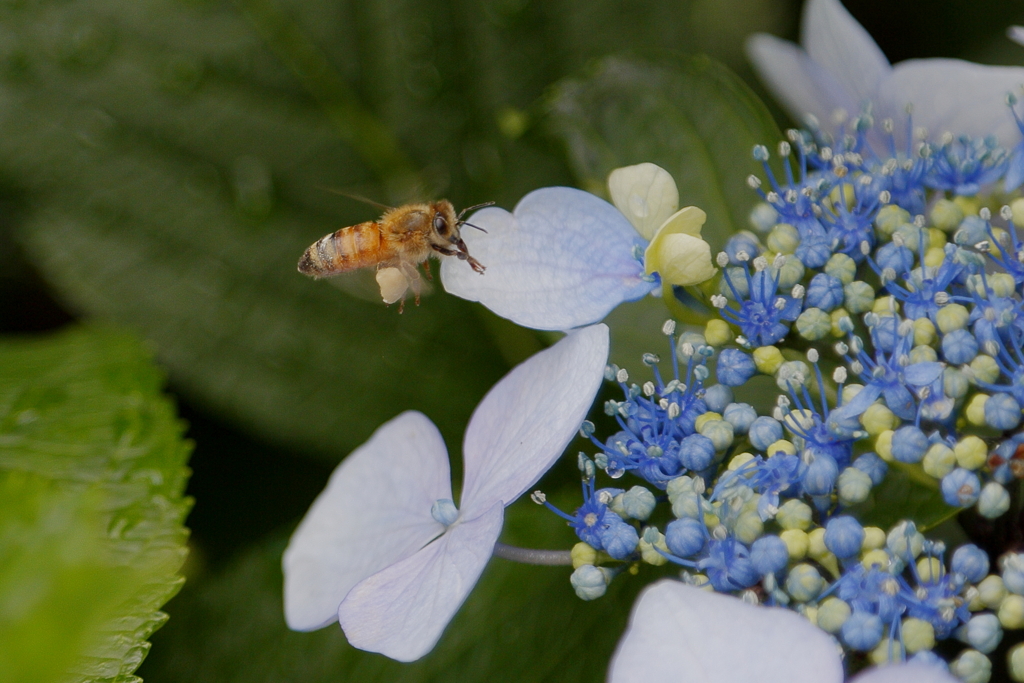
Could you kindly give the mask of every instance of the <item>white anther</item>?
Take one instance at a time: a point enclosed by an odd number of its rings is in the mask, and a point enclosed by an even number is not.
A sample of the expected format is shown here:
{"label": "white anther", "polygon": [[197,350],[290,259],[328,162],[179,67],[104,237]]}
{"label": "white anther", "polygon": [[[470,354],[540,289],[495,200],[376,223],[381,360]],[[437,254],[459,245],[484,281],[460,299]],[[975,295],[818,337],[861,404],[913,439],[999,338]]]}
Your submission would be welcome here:
{"label": "white anther", "polygon": [[837,342],[834,347],[834,349],[837,354],[842,356],[847,354],[849,352],[849,348],[847,344],[843,342]]}
{"label": "white anther", "polygon": [[776,204],[780,203],[780,196],[774,191],[767,193],[765,200],[772,204]]}
{"label": "white anther", "polygon": [[886,190],[879,193],[879,202],[883,204],[889,204],[891,200],[891,196],[890,192]]}
{"label": "white anther", "polygon": [[762,256],[759,256],[753,260],[753,264],[755,271],[760,272],[764,270],[768,267],[768,262],[766,257]]}
{"label": "white anther", "polygon": [[722,295],[712,295],[710,299],[712,306],[718,309],[724,309],[727,305],[727,298]]}
{"label": "white anther", "polygon": [[817,363],[819,359],[819,353],[816,349],[812,348],[807,351],[806,356],[809,362],[813,363]]}
{"label": "white anther", "polygon": [[866,256],[870,253],[870,244],[867,240],[863,240],[860,244],[860,250],[862,254]]}
{"label": "white anther", "polygon": [[778,145],[778,154],[783,157],[789,156],[791,152],[791,147],[789,143],[785,141],[780,141]]}
{"label": "white anther", "polygon": [[667,410],[667,414],[670,419],[674,419],[678,417],[681,413],[681,409],[678,403],[671,403]]}
{"label": "white anther", "polygon": [[832,377],[833,381],[839,384],[845,383],[848,378],[848,374],[846,368],[842,367],[837,367],[833,373]]}
{"label": "white anther", "polygon": [[603,490],[597,493],[597,497],[598,501],[603,504],[606,505],[610,504],[613,500],[614,496],[608,490]]}
{"label": "white anther", "polygon": [[727,253],[721,250],[716,257],[716,261],[719,267],[726,267],[729,263],[729,257]]}
{"label": "white anther", "polygon": [[868,186],[873,182],[873,178],[868,174],[863,174],[865,175],[860,176],[857,181],[860,185],[864,186]]}
{"label": "white anther", "polygon": [[662,333],[667,336],[670,336],[674,334],[676,327],[676,322],[670,319],[666,320],[662,327]]}
{"label": "white anther", "polygon": [[1000,213],[1001,217],[1005,220],[1008,221],[1012,220],[1012,209],[1007,205],[1001,206]]}
{"label": "white anther", "polygon": [[926,224],[926,219],[923,214],[919,214],[914,217],[913,222],[916,227],[920,228],[924,228]]}
{"label": "white anther", "polygon": [[946,146],[950,145],[953,141],[954,137],[951,132],[947,131],[940,136],[939,140],[941,145]]}
{"label": "white anther", "polygon": [[833,150],[829,147],[822,147],[819,152],[819,155],[822,160],[828,162],[833,156]]}
{"label": "white anther", "polygon": [[986,207],[979,208],[978,214],[981,219],[988,222],[991,218],[991,213],[990,209]]}
{"label": "white anther", "polygon": [[892,243],[899,247],[900,246],[904,246],[905,242],[903,236],[897,233],[892,235]]}
{"label": "white anther", "polygon": [[781,254],[776,254],[772,262],[773,267],[778,270],[782,268],[786,264],[787,260],[786,255],[779,253]]}
{"label": "white anther", "polygon": [[859,375],[863,372],[863,366],[861,362],[856,360],[851,363],[850,368],[853,373]]}
{"label": "white anther", "polygon": [[785,193],[785,197],[786,201],[792,204],[795,204],[799,197],[798,193],[793,189],[788,189]]}
{"label": "white anther", "polygon": [[755,175],[752,174],[747,177],[747,182],[748,186],[752,189],[756,189],[760,188],[761,184],[761,180]]}
{"label": "white anther", "polygon": [[546,500],[546,495],[542,491],[538,490],[531,493],[531,500],[535,503],[539,505],[543,504]]}
{"label": "white anther", "polygon": [[616,380],[621,383],[624,383],[628,381],[629,375],[626,369],[620,368],[616,374]]}
{"label": "white anther", "polygon": [[654,395],[655,391],[655,386],[653,382],[649,381],[645,382],[642,388],[645,396],[650,397]]}
{"label": "white anther", "polygon": [[670,405],[671,405],[667,398],[661,398],[658,403],[659,407],[663,410],[667,411]]}
{"label": "white anther", "polygon": [[680,350],[683,356],[688,357],[686,358],[693,356],[695,350],[693,345],[689,342],[685,342],[680,346]]}
{"label": "white anther", "polygon": [[948,293],[944,291],[940,291],[935,293],[934,297],[934,301],[937,305],[942,306],[946,305],[949,302],[950,298]]}
{"label": "white anther", "polygon": [[892,281],[896,279],[896,273],[895,269],[891,267],[888,267],[882,270],[881,277],[883,284]]}
{"label": "white anther", "polygon": [[797,284],[793,286],[791,292],[791,296],[796,299],[801,299],[805,296],[806,291],[805,287],[801,284]]}
{"label": "white anther", "polygon": [[883,131],[889,134],[892,134],[894,130],[894,123],[893,119],[889,118],[885,118],[882,122],[882,127]]}

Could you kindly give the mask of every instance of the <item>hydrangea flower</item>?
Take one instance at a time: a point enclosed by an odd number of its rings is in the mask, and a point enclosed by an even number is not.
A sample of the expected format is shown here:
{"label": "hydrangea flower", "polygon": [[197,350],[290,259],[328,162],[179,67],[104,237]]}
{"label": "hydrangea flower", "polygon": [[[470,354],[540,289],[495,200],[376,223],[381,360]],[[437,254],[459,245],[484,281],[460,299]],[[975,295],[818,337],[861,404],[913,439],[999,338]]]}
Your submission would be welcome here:
{"label": "hydrangea flower", "polygon": [[[839,651],[831,638],[795,612],[779,608],[754,606],[734,597],[712,592],[674,580],[662,580],[644,590],[635,603],[628,628],[614,654],[608,677],[609,683],[639,683],[688,680],[692,677],[705,683],[732,683],[740,681],[757,681],[761,683],[839,683],[845,679]],[[855,679],[859,683],[955,683],[955,679],[939,667],[920,664],[895,664],[870,670]]]}
{"label": "hydrangea flower", "polygon": [[516,323],[537,329],[564,330],[599,321],[620,303],[641,298],[661,284],[686,286],[703,282],[716,274],[708,245],[700,236],[706,214],[695,206],[678,210],[678,192],[670,174],[652,163],[613,170],[608,183],[615,206],[585,191],[564,187],[543,188],[527,194],[511,213],[499,208],[487,208],[472,215],[469,222],[483,230],[462,235],[474,256],[487,266],[486,277],[471,278],[442,262],[441,277],[447,292],[481,304]]}
{"label": "hydrangea flower", "polygon": [[438,429],[421,413],[405,412],[379,428],[368,442],[342,461],[292,537],[283,559],[285,614],[289,627],[296,630],[315,630],[338,620],[352,645],[402,661],[414,661],[431,650],[483,571],[501,531],[504,507],[518,498],[555,462],[582,422],[602,381],[608,350],[608,328],[597,324],[577,331],[513,369],[485,396],[468,423],[464,443],[465,474],[460,510],[452,501],[447,453]]}
{"label": "hydrangea flower", "polygon": [[[841,110],[850,113],[861,112],[869,103],[875,120],[892,119],[903,122],[907,105],[913,105],[914,124],[939,135],[949,131],[982,139],[991,135],[1003,146],[1010,147],[1021,141],[1021,132],[1006,106],[1006,95],[1024,83],[1024,68],[980,65],[953,59],[915,59],[891,65],[872,38],[837,0],[809,0],[804,9],[801,28],[801,47],[763,33],[749,38],[747,46],[748,55],[765,84],[796,120],[803,122],[810,113],[823,125],[832,124],[834,111]],[[904,128],[897,125],[895,133],[898,140]],[[909,141],[899,140],[901,146]]]}

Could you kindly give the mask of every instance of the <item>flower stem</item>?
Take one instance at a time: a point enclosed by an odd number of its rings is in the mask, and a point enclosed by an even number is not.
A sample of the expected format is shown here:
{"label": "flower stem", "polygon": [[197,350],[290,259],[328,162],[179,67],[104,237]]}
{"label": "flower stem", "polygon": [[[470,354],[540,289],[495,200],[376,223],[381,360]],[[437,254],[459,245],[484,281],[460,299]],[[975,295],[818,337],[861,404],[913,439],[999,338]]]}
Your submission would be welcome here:
{"label": "flower stem", "polygon": [[499,542],[494,546],[493,556],[526,564],[558,566],[572,566],[571,552],[567,550],[544,550],[520,548],[503,544]]}

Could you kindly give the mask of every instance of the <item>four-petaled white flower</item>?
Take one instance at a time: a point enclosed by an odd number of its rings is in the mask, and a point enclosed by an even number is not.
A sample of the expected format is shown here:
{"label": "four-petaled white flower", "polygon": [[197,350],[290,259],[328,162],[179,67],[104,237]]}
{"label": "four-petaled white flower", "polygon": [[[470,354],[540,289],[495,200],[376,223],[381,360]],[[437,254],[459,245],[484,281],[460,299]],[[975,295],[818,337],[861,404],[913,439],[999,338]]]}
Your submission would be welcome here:
{"label": "four-petaled white flower", "polygon": [[608,353],[608,329],[603,324],[580,329],[516,367],[493,387],[474,411],[464,438],[464,483],[459,511],[453,505],[447,452],[438,429],[419,412],[405,412],[379,428],[368,442],[351,454],[340,464],[292,537],[283,558],[285,615],[289,628],[312,631],[339,620],[351,645],[402,661],[415,661],[431,650],[483,571],[500,533],[504,508],[529,488],[551,467],[580,427],[601,383]]}
{"label": "four-petaled white flower", "polygon": [[1019,92],[1024,80],[1024,68],[981,65],[955,59],[914,59],[891,65],[872,38],[837,0],[807,0],[802,17],[801,47],[766,34],[756,34],[748,40],[747,53],[765,84],[796,120],[803,122],[808,114],[814,115],[825,129],[830,129],[833,114],[838,110],[857,116],[869,102],[875,121],[891,118],[897,123],[893,134],[901,145],[905,143],[906,106],[911,104],[914,127],[924,127],[935,138],[947,132],[979,138],[994,135],[1000,144],[1009,148],[1021,141],[1021,133],[1006,105],[1007,93]]}
{"label": "four-petaled white flower", "polygon": [[689,285],[703,282],[715,274],[709,247],[699,235],[706,216],[702,210],[690,206],[677,212],[679,197],[675,182],[666,171],[650,163],[614,170],[608,181],[614,206],[587,192],[567,187],[542,188],[525,196],[511,213],[499,208],[488,208],[475,213],[468,221],[487,232],[464,231],[463,236],[471,253],[487,266],[486,277],[469,277],[449,259],[441,264],[441,278],[447,291],[468,300],[478,301],[499,315],[529,328],[563,331],[599,321],[620,303],[639,299],[656,288],[659,282],[668,285]]}
{"label": "four-petaled white flower", "polygon": [[[689,681],[711,683],[842,683],[844,675],[839,646],[833,639],[794,611],[780,608],[754,606],[734,597],[684,584],[674,580],[662,580],[645,589],[635,603],[628,628],[618,645],[610,666],[608,683],[666,683]],[[857,677],[856,683],[958,683],[956,679],[938,667],[911,663],[879,667]]]}

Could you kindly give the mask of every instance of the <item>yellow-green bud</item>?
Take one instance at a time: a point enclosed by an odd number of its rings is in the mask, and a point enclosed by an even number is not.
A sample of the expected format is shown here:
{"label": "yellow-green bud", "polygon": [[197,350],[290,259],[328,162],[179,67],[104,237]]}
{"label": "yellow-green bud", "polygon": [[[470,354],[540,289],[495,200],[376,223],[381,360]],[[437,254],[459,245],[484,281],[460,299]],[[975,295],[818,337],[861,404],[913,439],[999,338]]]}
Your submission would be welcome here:
{"label": "yellow-green bud", "polygon": [[950,665],[950,672],[964,683],[988,683],[991,677],[991,662],[987,656],[975,649],[964,649]]}
{"label": "yellow-green bud", "polygon": [[766,246],[772,251],[783,254],[793,254],[800,243],[799,232],[795,226],[785,223],[778,223],[771,231],[766,239]]}
{"label": "yellow-green bud", "polygon": [[937,228],[945,232],[950,233],[954,232],[959,226],[964,217],[964,213],[961,207],[953,201],[946,199],[941,199],[933,206],[930,217],[930,222]]}
{"label": "yellow-green bud", "polygon": [[776,521],[784,530],[788,530],[792,529],[804,531],[812,525],[813,513],[811,507],[802,501],[795,499],[788,499],[780,508],[776,516]]}
{"label": "yellow-green bud", "polygon": [[921,651],[931,650],[936,645],[934,628],[930,622],[920,619],[911,617],[907,618],[902,621],[902,631],[903,643],[908,654],[914,654]]}
{"label": "yellow-green bud", "polygon": [[853,326],[851,317],[849,312],[840,307],[834,310],[830,313],[831,327],[831,334],[836,337],[841,338],[846,337]]}
{"label": "yellow-green bud", "polygon": [[833,255],[824,266],[824,272],[829,275],[838,279],[844,285],[851,283],[855,277],[857,269],[857,263],[849,256],[841,252]]}
{"label": "yellow-green bud", "polygon": [[1024,683],[1024,643],[1019,643],[1011,648],[1007,654],[1007,660],[1010,677],[1017,683]]}
{"label": "yellow-green bud", "polygon": [[917,563],[917,570],[922,582],[935,582],[944,575],[944,567],[937,557],[921,557]]}
{"label": "yellow-green bud", "polygon": [[1024,227],[1024,197],[1018,198],[1011,202],[1010,206],[1012,213],[1012,219],[1016,227]]}
{"label": "yellow-green bud", "polygon": [[952,331],[964,328],[967,324],[969,319],[969,312],[962,304],[952,303],[941,307],[936,315],[936,322],[939,329],[943,334],[947,334]]}
{"label": "yellow-green bud", "polygon": [[573,547],[571,551],[571,556],[574,569],[584,565],[596,565],[598,556],[598,551],[586,543],[582,542],[578,542]]}
{"label": "yellow-green bud", "polygon": [[988,450],[985,442],[977,436],[969,435],[958,441],[954,447],[954,453],[960,467],[970,470],[975,470],[981,467],[986,463],[988,455]]}
{"label": "yellow-green bud", "polygon": [[797,319],[795,324],[798,334],[803,338],[810,341],[818,341],[828,336],[832,329],[832,322],[830,314],[814,306],[803,311]]}
{"label": "yellow-green bud", "polygon": [[986,275],[989,289],[991,289],[994,295],[998,297],[1009,297],[1015,292],[1015,282],[1013,276],[1007,273],[998,272]]}
{"label": "yellow-green bud", "polygon": [[880,403],[876,403],[869,406],[861,416],[860,419],[862,425],[869,435],[877,437],[884,432],[894,430],[899,423],[898,419],[886,405]]}
{"label": "yellow-green bud", "polygon": [[1024,596],[1016,594],[1009,594],[1002,601],[998,609],[997,616],[1003,628],[1008,630],[1012,629],[1014,630],[1024,628]]}
{"label": "yellow-green bud", "polygon": [[913,321],[914,343],[917,345],[933,345],[937,340],[936,328],[929,318],[920,318]]}
{"label": "yellow-green bud", "polygon": [[973,216],[978,215],[979,210],[981,207],[981,203],[977,198],[973,197],[960,196],[958,195],[952,200],[961,210],[965,216]]}
{"label": "yellow-green bud", "polygon": [[764,525],[760,518],[760,515],[755,511],[741,513],[734,524],[733,533],[736,538],[749,546],[763,534],[764,530]]}
{"label": "yellow-green bud", "polygon": [[872,312],[882,315],[890,315],[899,312],[899,303],[893,296],[889,295],[890,296],[881,296],[874,301],[872,308]]}
{"label": "yellow-green bud", "polygon": [[935,250],[942,252],[947,240],[946,234],[941,230],[933,227],[927,229],[929,237],[928,244],[928,252]]}
{"label": "yellow-green bud", "polygon": [[873,567],[878,567],[883,570],[888,568],[891,562],[891,558],[885,550],[881,549],[875,549],[864,553],[861,563],[865,569],[869,569]]}
{"label": "yellow-green bud", "polygon": [[793,599],[799,602],[809,602],[817,596],[825,586],[825,581],[814,566],[807,564],[797,564],[790,570],[785,583],[785,590]]}
{"label": "yellow-green bud", "polygon": [[943,443],[939,442],[931,445],[926,452],[922,462],[923,470],[930,476],[935,479],[940,479],[953,470],[957,464],[956,457],[953,450]]}
{"label": "yellow-green bud", "polygon": [[875,290],[871,285],[863,281],[854,281],[844,286],[844,305],[852,314],[858,314],[866,312],[873,307],[875,300]]}
{"label": "yellow-green bud", "polygon": [[894,434],[893,430],[885,430],[876,437],[875,446],[876,453],[882,458],[888,462],[892,462],[893,458],[891,450],[892,439]]}
{"label": "yellow-green bud", "polygon": [[964,412],[969,422],[976,426],[983,426],[985,423],[985,417],[984,413],[985,405],[989,397],[985,394],[979,393],[971,397]]}
{"label": "yellow-green bud", "polygon": [[787,529],[780,533],[779,538],[786,544],[790,560],[795,561],[802,559],[807,556],[808,544],[808,539],[807,535],[804,531],[797,529]]}
{"label": "yellow-green bud", "polygon": [[818,606],[816,623],[820,628],[828,633],[837,634],[852,612],[852,610],[848,603],[836,597],[828,597]]}
{"label": "yellow-green bud", "polygon": [[774,346],[765,346],[755,349],[752,355],[758,372],[768,375],[774,375],[775,373],[785,360],[780,350]]}
{"label": "yellow-green bud", "polygon": [[910,221],[911,217],[909,212],[895,204],[889,204],[881,208],[878,212],[875,219],[875,226],[879,234],[886,238],[890,237],[901,225]]}
{"label": "yellow-green bud", "polygon": [[653,566],[660,566],[666,564],[668,560],[665,556],[658,552],[659,549],[666,553],[670,552],[665,541],[665,536],[659,532],[657,539],[653,544],[645,540],[643,535],[638,546],[640,550],[642,560],[647,563]]}
{"label": "yellow-green bud", "polygon": [[862,545],[862,551],[868,551],[875,550],[884,547],[886,542],[886,534],[880,527],[864,527],[865,536]]}
{"label": "yellow-green bud", "polygon": [[934,348],[926,345],[917,345],[911,349],[909,356],[911,364],[922,362],[933,362],[938,360],[938,355]]}
{"label": "yellow-green bud", "polygon": [[1006,596],[1008,592],[1001,576],[993,574],[987,576],[978,584],[979,598],[985,607],[989,609],[997,609]]}
{"label": "yellow-green bud", "polygon": [[767,455],[770,457],[776,454],[781,453],[791,455],[796,454],[796,449],[793,443],[785,439],[781,439],[774,442],[767,447]]}
{"label": "yellow-green bud", "polygon": [[705,337],[707,345],[716,346],[721,346],[729,342],[733,339],[733,334],[731,329],[725,321],[720,319],[713,319],[707,322],[705,330]]}
{"label": "yellow-green bud", "polygon": [[[754,455],[748,452],[744,452],[735,455],[730,459],[727,465],[727,469],[731,471],[735,471],[750,461],[754,459]],[[747,476],[753,476],[754,472],[750,471]]]}
{"label": "yellow-green bud", "polygon": [[938,268],[945,261],[945,254],[944,249],[937,247],[933,247],[926,250],[924,264],[930,268]]}
{"label": "yellow-green bud", "polygon": [[722,415],[715,412],[709,411],[702,414],[695,419],[695,430],[699,433],[704,425],[713,420],[722,420]]}
{"label": "yellow-green bud", "polygon": [[996,362],[990,355],[980,354],[970,362],[970,367],[975,377],[980,381],[988,383],[995,383],[999,378],[1001,371]]}

